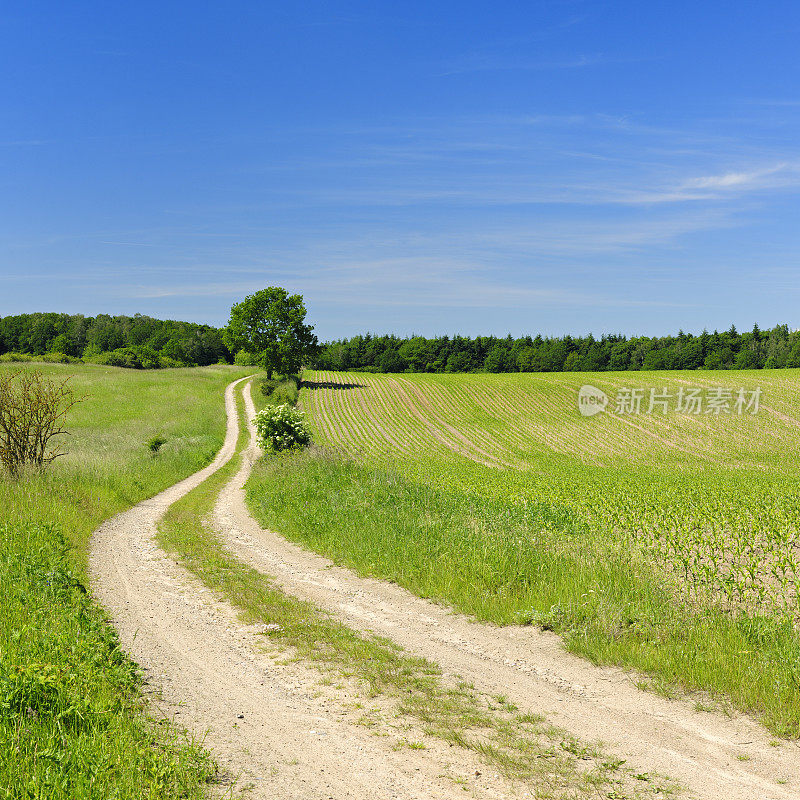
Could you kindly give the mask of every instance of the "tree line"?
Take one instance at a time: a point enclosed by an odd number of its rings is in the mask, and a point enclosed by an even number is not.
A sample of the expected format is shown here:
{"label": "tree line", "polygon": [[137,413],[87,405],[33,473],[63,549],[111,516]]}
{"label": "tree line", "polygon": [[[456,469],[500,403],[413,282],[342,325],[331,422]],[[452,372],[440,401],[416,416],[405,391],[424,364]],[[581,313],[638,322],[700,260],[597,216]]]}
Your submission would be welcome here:
{"label": "tree line", "polygon": [[[264,360],[263,349],[278,372],[288,364],[293,372],[302,355],[305,365],[321,369],[378,372],[530,372],[687,369],[744,369],[800,367],[800,332],[781,324],[763,332],[756,324],[751,331],[739,333],[734,326],[723,332],[683,333],[662,337],[627,337],[622,335],[545,337],[445,336],[431,338],[365,334],[317,345],[310,326],[302,325],[305,312],[300,296],[287,297],[270,297],[281,313],[269,312],[280,321],[281,335],[264,326],[238,326],[236,312],[227,328],[170,320],[158,320],[145,315],[88,317],[55,313],[33,313],[0,318],[0,358],[15,354],[59,360],[78,360],[124,367],[151,368],[174,366],[201,366],[216,363],[256,364]],[[261,331],[251,345],[244,332]],[[245,305],[234,306],[233,312]]]}
{"label": "tree line", "polygon": [[739,333],[734,326],[724,332],[703,332],[698,335],[683,332],[665,337],[627,337],[620,334],[578,337],[525,337],[517,338],[442,336],[433,338],[361,335],[322,344],[317,354],[314,365],[321,369],[378,372],[531,372],[690,369],[744,369],[800,367],[800,331],[790,331],[786,324],[762,331],[756,324],[750,332]]}
{"label": "tree line", "polygon": [[54,313],[33,313],[0,318],[0,354],[18,354],[43,357],[56,361],[77,360],[133,368],[153,368],[175,366],[203,366],[219,362],[231,362],[234,358],[223,340],[221,330],[208,325],[169,320],[160,320],[137,314],[133,316],[111,316],[102,314],[92,317]]}

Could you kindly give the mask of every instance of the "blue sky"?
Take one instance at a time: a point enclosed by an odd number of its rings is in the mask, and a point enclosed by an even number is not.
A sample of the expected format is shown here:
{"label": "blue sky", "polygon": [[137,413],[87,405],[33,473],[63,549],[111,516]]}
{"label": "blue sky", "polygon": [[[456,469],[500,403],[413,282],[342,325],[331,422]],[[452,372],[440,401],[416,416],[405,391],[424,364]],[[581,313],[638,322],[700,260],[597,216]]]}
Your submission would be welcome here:
{"label": "blue sky", "polygon": [[224,325],[232,301],[275,283],[301,293],[322,339],[362,332],[500,334],[660,333],[783,323],[800,328],[800,4],[793,2],[382,2],[33,2],[5,5],[0,28],[0,315],[47,309],[80,314],[135,312]]}

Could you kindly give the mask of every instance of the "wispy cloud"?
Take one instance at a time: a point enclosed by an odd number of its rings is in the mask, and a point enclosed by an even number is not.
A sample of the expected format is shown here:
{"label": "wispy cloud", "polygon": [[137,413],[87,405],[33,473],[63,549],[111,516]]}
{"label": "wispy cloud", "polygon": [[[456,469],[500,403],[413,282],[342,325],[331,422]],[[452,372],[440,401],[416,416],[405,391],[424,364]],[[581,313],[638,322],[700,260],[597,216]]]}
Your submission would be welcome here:
{"label": "wispy cloud", "polygon": [[[735,188],[740,189],[757,187],[761,188],[766,185],[764,179],[770,176],[781,174],[785,176],[789,173],[795,172],[795,182],[800,178],[800,172],[795,164],[781,163],[770,167],[748,171],[732,172],[717,175],[705,176],[691,179],[685,182],[682,188],[689,189],[722,189]],[[786,181],[780,182],[785,185]]]}
{"label": "wispy cloud", "polygon": [[[511,282],[469,265],[446,259],[418,258],[389,258],[311,270],[286,283],[289,289],[295,281],[309,296],[324,297],[327,305],[344,302],[350,307],[498,309],[533,309],[551,307],[686,307],[685,303],[649,299],[644,300],[567,286],[533,287],[519,281]],[[263,278],[248,281],[215,282],[185,286],[139,286],[126,289],[125,296],[146,299],[208,297],[234,298],[263,287]]]}
{"label": "wispy cloud", "polygon": [[761,98],[763,99],[751,99],[746,102],[750,105],[757,105],[769,107],[786,108],[800,108],[800,99]]}
{"label": "wispy cloud", "polygon": [[729,224],[722,218],[700,220],[689,215],[662,225],[655,220],[570,225],[565,222],[528,224],[469,230],[464,228],[403,234],[390,228],[376,229],[365,239],[356,225],[347,236],[312,242],[291,252],[268,247],[261,251],[261,266],[198,265],[193,282],[176,281],[173,270],[130,270],[141,279],[119,288],[125,296],[146,299],[185,298],[236,298],[274,282],[323,300],[326,307],[481,309],[611,308],[633,306],[674,307],[677,303],[635,292],[605,292],[603,274],[607,274],[608,263],[597,259],[636,251],[656,242],[672,242],[685,234],[715,224]]}
{"label": "wispy cloud", "polygon": [[[346,131],[347,150],[330,154],[328,160],[283,161],[279,167],[289,174],[309,176],[281,194],[281,202],[311,205],[394,207],[420,205],[448,207],[554,204],[573,204],[587,206],[693,204],[727,202],[746,193],[791,188],[800,184],[800,148],[790,143],[757,144],[734,136],[734,128],[717,121],[712,125],[661,126],[633,115],[592,113],[533,114],[477,116],[473,118],[397,120],[395,124]],[[312,180],[320,174],[338,173],[335,180]],[[266,169],[275,172],[273,161]]]}
{"label": "wispy cloud", "polygon": [[151,243],[135,242],[114,241],[108,240],[101,240],[100,243],[103,244],[120,245],[125,246],[148,247],[155,247],[156,245]]}
{"label": "wispy cloud", "polygon": [[492,252],[570,257],[583,257],[617,255],[681,247],[687,235],[735,227],[742,222],[733,214],[715,209],[699,212],[693,211],[656,218],[635,216],[625,220],[575,220],[500,227],[476,231],[470,240],[476,248],[484,247],[488,255]]}
{"label": "wispy cloud", "polygon": [[127,286],[121,287],[121,296],[145,299],[159,299],[175,297],[231,297],[241,295],[252,291],[261,284],[257,281],[248,281],[194,283],[183,285],[160,286],[156,285],[144,286]]}

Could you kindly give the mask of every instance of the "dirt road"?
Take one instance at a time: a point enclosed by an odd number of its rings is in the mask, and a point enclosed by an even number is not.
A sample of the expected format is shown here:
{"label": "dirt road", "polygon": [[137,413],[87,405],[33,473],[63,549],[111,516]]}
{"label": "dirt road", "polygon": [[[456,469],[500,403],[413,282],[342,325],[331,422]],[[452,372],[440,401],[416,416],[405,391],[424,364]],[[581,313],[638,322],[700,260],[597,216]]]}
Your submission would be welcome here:
{"label": "dirt road", "polygon": [[[230,420],[225,447],[212,466],[106,523],[96,533],[92,555],[93,590],[111,613],[125,645],[162,692],[164,708],[195,733],[207,732],[206,742],[228,771],[253,784],[255,798],[463,798],[462,779],[477,797],[510,797],[511,787],[461,749],[434,745],[428,751],[394,750],[388,741],[354,725],[348,688],[320,694],[319,673],[298,663],[282,664],[278,654],[263,651],[256,628],[240,623],[231,607],[213,599],[194,577],[173,563],[154,543],[156,521],[167,507],[231,456],[237,435],[232,386],[225,395]],[[476,623],[385,582],[360,578],[262,528],[247,514],[242,491],[256,453],[252,445],[241,469],[220,495],[213,520],[227,546],[242,560],[271,575],[285,591],[326,608],[353,627],[389,636],[408,650],[438,663],[447,677],[461,676],[486,693],[505,695],[522,709],[542,714],[584,741],[600,739],[635,772],[668,774],[686,788],[686,796],[708,800],[786,800],[800,797],[800,748],[790,742],[771,747],[769,735],[753,721],[695,710],[691,702],[667,700],[636,689],[633,678],[620,670],[595,667],[564,652],[557,637],[526,627],[502,628]],[[252,400],[246,387],[245,399],[252,416]]]}
{"label": "dirt road", "polygon": [[[125,648],[145,670],[156,708],[203,739],[236,788],[249,788],[248,797],[276,800],[347,799],[451,800],[464,797],[464,784],[479,798],[508,797],[508,784],[471,754],[456,747],[432,744],[427,750],[395,749],[398,737],[378,736],[356,721],[364,714],[357,704],[365,699],[352,687],[326,687],[318,670],[285,660],[283,651],[270,651],[259,627],[243,624],[229,604],[218,601],[195,577],[172,561],[156,544],[156,523],[170,505],[200,483],[233,456],[238,431],[232,384],[225,393],[228,427],[225,445],[213,464],[159,495],[107,521],[94,535],[90,561],[92,593],[109,611]],[[422,734],[410,728],[397,732],[411,740]]]}

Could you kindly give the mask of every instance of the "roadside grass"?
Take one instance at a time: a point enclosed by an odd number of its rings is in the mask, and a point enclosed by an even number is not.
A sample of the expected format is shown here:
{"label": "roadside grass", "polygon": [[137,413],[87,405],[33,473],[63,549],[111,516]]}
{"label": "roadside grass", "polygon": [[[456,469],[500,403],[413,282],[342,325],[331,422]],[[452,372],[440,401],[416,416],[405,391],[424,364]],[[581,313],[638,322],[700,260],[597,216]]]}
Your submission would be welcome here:
{"label": "roadside grass", "polygon": [[296,405],[299,397],[299,390],[301,379],[299,375],[279,376],[271,379],[262,375],[254,379],[252,395],[256,411],[261,410],[268,405],[280,405],[285,404]]}
{"label": "roadside grass", "polygon": [[[145,372],[94,366],[25,363],[22,369],[40,369],[45,375],[60,378],[71,374],[74,392],[87,397],[70,412],[66,427],[73,434],[62,443],[68,453],[43,474],[28,473],[16,482],[0,475],[0,798],[62,800],[81,798],[201,798],[216,769],[206,753],[172,726],[147,716],[137,667],[120,649],[116,635],[85,589],[90,534],[104,519],[162,490],[208,463],[223,442],[225,423],[223,388],[233,379],[248,374],[247,370],[218,367]],[[167,440],[156,456],[146,444],[156,434]],[[0,365],[2,371],[19,369],[20,365]]]}
{"label": "roadside grass", "polygon": [[[57,523],[71,547],[70,558],[72,568],[85,578],[90,534],[103,520],[159,492],[210,463],[224,440],[225,420],[223,391],[228,382],[251,373],[246,368],[214,367],[143,371],[90,365],[31,364],[0,365],[2,372],[37,369],[56,380],[73,375],[70,384],[76,395],[87,398],[73,408],[65,425],[70,434],[59,441],[67,455],[56,460],[44,474],[30,473],[17,482],[0,477],[0,521],[24,520],[45,524]],[[148,447],[148,442],[157,434],[167,439],[155,456]]]}
{"label": "roadside grass", "polygon": [[[643,790],[621,767],[623,763],[606,757],[599,749],[584,744],[535,715],[521,713],[502,698],[486,697],[467,684],[447,686],[436,664],[407,654],[396,644],[381,637],[360,634],[309,603],[284,594],[268,576],[240,562],[226,550],[208,521],[220,491],[241,466],[241,451],[247,440],[243,404],[239,393],[240,435],[236,454],[224,467],[170,507],[159,527],[159,543],[221,597],[235,605],[247,621],[268,624],[265,634],[272,642],[291,649],[295,657],[359,682],[368,694],[388,696],[396,701],[398,712],[421,722],[425,734],[473,751],[506,776],[534,784],[539,798],[630,797],[646,792],[651,797],[667,796],[673,789],[667,780],[660,785],[650,782]],[[420,742],[398,746],[420,747]]]}
{"label": "roadside grass", "polygon": [[206,752],[167,725],[148,718],[142,706],[136,665],[120,651],[115,635],[99,609],[90,602],[69,563],[66,544],[57,527],[40,524],[18,523],[0,525],[0,584],[2,588],[0,634],[0,797],[51,800],[75,800],[79,798],[204,798],[203,786],[213,779],[216,771]]}
{"label": "roadside grass", "polygon": [[680,593],[680,577],[654,565],[649,549],[632,538],[594,527],[578,514],[546,502],[522,504],[438,489],[382,467],[359,462],[320,449],[263,459],[256,465],[247,487],[248,506],[261,524],[362,574],[391,580],[418,595],[444,602],[463,612],[499,624],[535,624],[561,634],[568,649],[600,664],[619,664],[653,676],[653,685],[706,695],[720,705],[755,714],[776,736],[800,736],[800,642],[791,618],[725,609],[699,591],[688,598]]}

